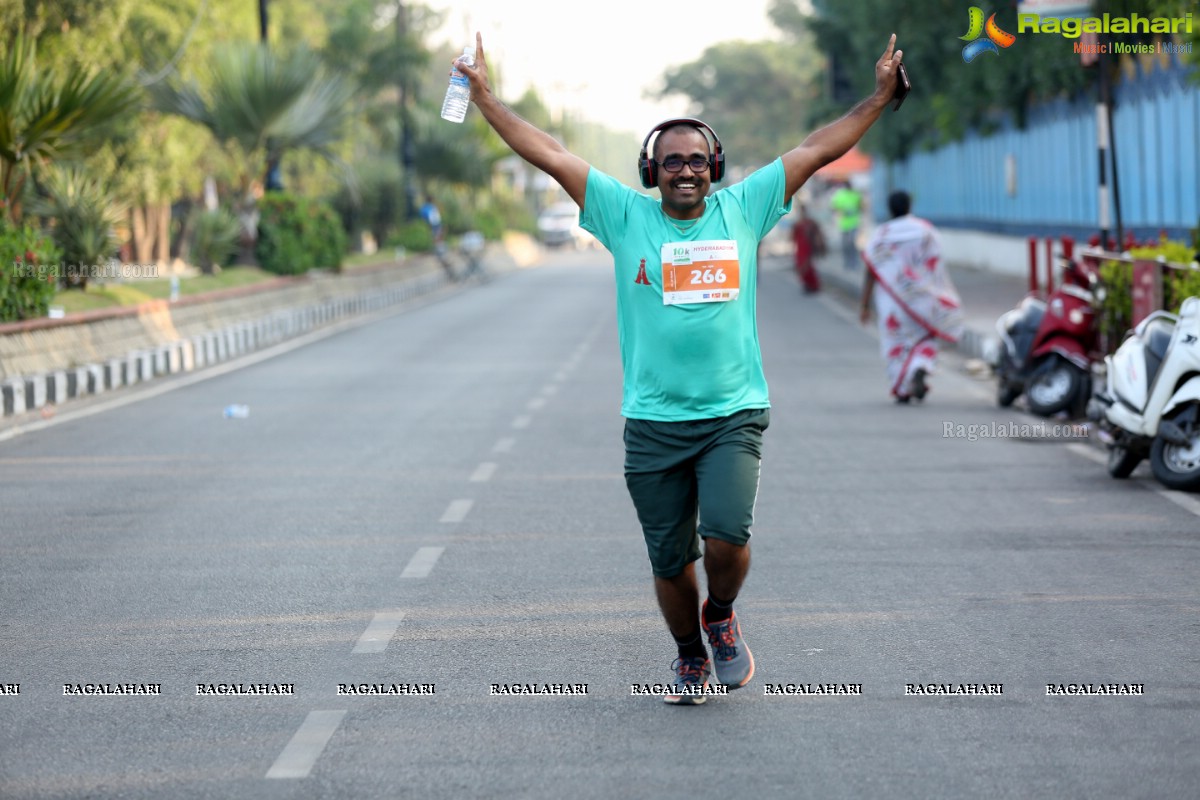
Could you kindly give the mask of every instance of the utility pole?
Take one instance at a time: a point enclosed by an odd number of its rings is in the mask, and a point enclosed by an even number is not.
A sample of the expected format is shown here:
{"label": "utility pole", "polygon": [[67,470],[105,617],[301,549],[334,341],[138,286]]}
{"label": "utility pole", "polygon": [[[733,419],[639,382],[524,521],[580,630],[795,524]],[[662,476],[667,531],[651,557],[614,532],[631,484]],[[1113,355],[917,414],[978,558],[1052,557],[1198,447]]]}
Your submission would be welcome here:
{"label": "utility pole", "polygon": [[[416,184],[417,180],[415,165],[415,144],[412,134],[412,123],[410,113],[410,99],[412,92],[409,70],[401,66],[397,78],[397,85],[399,92],[399,122],[400,130],[398,155],[403,174],[405,197],[405,216],[409,221],[416,218],[418,205]],[[397,0],[396,27],[396,44],[399,51],[408,46],[408,13],[403,0]]]}

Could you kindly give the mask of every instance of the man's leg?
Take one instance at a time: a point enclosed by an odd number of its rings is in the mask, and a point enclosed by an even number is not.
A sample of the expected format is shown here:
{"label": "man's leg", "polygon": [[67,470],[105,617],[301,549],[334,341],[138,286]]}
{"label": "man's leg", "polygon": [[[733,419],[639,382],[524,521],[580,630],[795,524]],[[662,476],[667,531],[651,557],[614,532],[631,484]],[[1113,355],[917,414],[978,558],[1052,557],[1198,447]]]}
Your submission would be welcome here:
{"label": "man's leg", "polygon": [[700,599],[694,563],[689,563],[679,575],[671,577],[654,577],[656,595],[661,611],[671,633],[677,641],[685,641],[698,638],[700,633],[699,614]]}
{"label": "man's leg", "polygon": [[715,538],[707,538],[705,542],[704,562],[709,596],[724,605],[731,605],[739,593],[750,566],[750,544],[737,545]]}
{"label": "man's leg", "polygon": [[763,432],[769,424],[769,413],[766,409],[739,413],[730,418],[727,428],[709,447],[697,464],[700,513],[700,533],[705,543],[704,565],[708,581],[708,596],[702,607],[702,627],[712,647],[714,664],[719,680],[731,689],[746,685],[754,675],[754,659],[741,636],[740,625],[732,608],[751,565],[749,542],[761,466]]}

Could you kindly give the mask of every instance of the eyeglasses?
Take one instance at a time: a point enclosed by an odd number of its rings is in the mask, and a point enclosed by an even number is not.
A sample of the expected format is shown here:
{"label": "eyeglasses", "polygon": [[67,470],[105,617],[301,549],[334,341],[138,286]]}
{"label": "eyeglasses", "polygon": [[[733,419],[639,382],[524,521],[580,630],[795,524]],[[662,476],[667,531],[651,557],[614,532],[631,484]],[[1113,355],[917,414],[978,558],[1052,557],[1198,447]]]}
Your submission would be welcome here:
{"label": "eyeglasses", "polygon": [[697,173],[703,172],[709,168],[709,159],[698,156],[687,159],[672,156],[667,158],[661,162],[656,162],[666,171],[670,173],[676,173],[680,172],[685,164],[689,166],[692,172]]}

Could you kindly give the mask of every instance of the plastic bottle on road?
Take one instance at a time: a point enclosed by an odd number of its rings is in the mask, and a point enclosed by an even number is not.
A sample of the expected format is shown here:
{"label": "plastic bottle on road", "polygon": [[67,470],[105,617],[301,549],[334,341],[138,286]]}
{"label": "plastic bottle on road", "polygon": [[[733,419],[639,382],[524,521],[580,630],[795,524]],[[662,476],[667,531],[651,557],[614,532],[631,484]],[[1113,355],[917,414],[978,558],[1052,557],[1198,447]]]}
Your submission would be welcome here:
{"label": "plastic bottle on road", "polygon": [[239,404],[233,404],[225,407],[223,414],[225,418],[240,419],[248,418],[249,414],[249,409],[247,405]]}
{"label": "plastic bottle on road", "polygon": [[[442,118],[451,122],[462,123],[465,118],[470,98],[470,86],[467,77],[456,69],[451,76],[441,113]],[[464,47],[463,54],[459,60],[464,62],[469,66],[473,66],[476,53],[475,47],[469,45]]]}

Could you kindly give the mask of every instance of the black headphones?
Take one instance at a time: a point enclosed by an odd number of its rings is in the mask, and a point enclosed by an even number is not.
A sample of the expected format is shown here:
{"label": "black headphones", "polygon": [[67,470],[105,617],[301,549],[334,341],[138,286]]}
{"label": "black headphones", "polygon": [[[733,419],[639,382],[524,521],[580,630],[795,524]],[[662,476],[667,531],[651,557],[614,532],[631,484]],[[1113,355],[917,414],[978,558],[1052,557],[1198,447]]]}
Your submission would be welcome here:
{"label": "black headphones", "polygon": [[720,182],[724,176],[725,162],[721,142],[713,129],[701,120],[693,118],[673,118],[660,123],[651,130],[644,139],[638,159],[638,171],[643,188],[653,188],[657,186],[658,165],[648,153],[648,147],[651,139],[656,133],[679,124],[689,125],[702,131],[707,131],[712,141],[712,154],[709,161],[710,180],[714,183]]}

